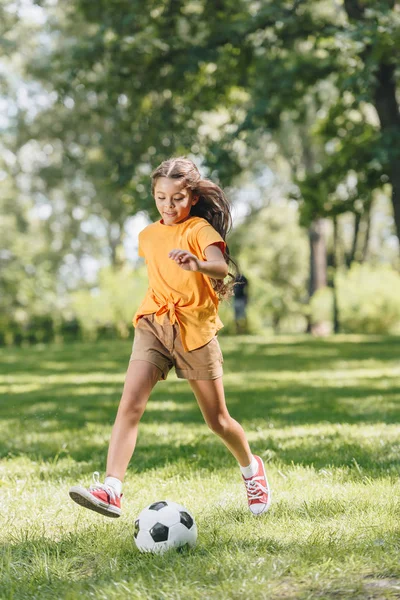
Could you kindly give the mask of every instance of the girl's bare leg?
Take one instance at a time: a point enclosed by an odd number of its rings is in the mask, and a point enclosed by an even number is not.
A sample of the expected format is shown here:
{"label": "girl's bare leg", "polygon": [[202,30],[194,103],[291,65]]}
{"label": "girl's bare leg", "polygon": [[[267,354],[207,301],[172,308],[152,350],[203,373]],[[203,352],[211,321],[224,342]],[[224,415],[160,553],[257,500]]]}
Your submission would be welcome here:
{"label": "girl's bare leg", "polygon": [[189,380],[189,383],[195,395],[201,411],[207,424],[213,432],[217,434],[237,460],[241,466],[248,466],[252,460],[252,454],[244,431],[240,424],[230,416],[226,405],[222,377],[212,380]]}
{"label": "girl's bare leg", "polygon": [[144,411],[151,392],[160,377],[160,370],[154,365],[146,361],[134,360],[129,363],[122,395],[112,432],[108,451],[106,475],[111,476],[123,481],[128,465],[134,451],[137,439],[138,425]]}

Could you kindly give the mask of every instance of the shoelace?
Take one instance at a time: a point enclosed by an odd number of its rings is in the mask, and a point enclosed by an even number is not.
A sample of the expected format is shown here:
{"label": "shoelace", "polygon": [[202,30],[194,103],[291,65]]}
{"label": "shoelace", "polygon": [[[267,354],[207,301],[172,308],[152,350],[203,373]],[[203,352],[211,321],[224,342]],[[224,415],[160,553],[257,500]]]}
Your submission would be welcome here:
{"label": "shoelace", "polygon": [[116,500],[116,493],[114,489],[110,486],[100,482],[99,479],[99,471],[98,473],[97,471],[93,473],[93,479],[94,483],[90,485],[89,489],[90,491],[101,490],[105,491],[110,497],[112,501]]}
{"label": "shoelace", "polygon": [[247,491],[249,501],[250,500],[260,499],[263,494],[268,494],[269,490],[261,484],[259,480],[263,479],[263,476],[254,477],[249,480],[244,480]]}

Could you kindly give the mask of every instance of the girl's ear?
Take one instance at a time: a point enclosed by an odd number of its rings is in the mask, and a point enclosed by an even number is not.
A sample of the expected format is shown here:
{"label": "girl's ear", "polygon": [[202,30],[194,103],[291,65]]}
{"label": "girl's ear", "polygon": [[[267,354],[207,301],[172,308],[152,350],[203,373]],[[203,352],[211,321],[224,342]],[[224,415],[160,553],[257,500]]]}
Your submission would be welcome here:
{"label": "girl's ear", "polygon": [[197,203],[199,199],[199,196],[198,195],[194,195],[192,199],[192,205],[198,204]]}

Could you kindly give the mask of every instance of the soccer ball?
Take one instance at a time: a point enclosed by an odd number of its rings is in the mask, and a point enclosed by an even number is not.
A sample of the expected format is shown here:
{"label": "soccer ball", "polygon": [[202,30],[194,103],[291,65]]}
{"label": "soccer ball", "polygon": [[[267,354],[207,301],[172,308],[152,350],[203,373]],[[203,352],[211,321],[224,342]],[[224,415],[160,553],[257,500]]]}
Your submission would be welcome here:
{"label": "soccer ball", "polygon": [[142,510],[135,522],[135,530],[134,537],[136,545],[141,552],[145,552],[162,553],[171,548],[179,548],[186,545],[192,547],[195,545],[197,537],[197,527],[194,518],[186,508],[172,501],[159,501],[153,503]]}

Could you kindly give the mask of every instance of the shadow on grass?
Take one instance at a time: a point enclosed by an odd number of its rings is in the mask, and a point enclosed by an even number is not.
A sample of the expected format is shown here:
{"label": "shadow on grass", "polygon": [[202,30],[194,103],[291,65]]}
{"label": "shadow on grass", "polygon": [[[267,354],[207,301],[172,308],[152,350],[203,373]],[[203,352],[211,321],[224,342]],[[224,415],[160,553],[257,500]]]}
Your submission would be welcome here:
{"label": "shadow on grass", "polygon": [[[278,372],[287,370],[294,371],[324,371],[336,368],[339,362],[342,369],[345,362],[351,370],[353,363],[365,361],[376,360],[383,364],[387,361],[392,361],[400,357],[400,336],[387,336],[355,337],[349,336],[348,340],[341,338],[341,341],[335,341],[334,337],[323,339],[304,339],[300,341],[290,341],[286,344],[264,343],[256,343],[249,337],[240,340],[237,345],[230,340],[227,361],[230,372],[237,372],[245,370]],[[368,361],[364,366],[368,367]]]}
{"label": "shadow on grass", "polygon": [[[221,345],[229,347],[229,351],[225,357],[228,372],[236,372],[248,369],[252,371],[323,370],[334,368],[338,361],[348,363],[351,368],[351,362],[374,360],[381,362],[392,361],[400,356],[400,336],[349,336],[348,339],[341,337],[339,342],[335,338],[317,339],[302,338],[297,342],[296,338],[288,339],[287,343],[255,340],[250,336],[237,338],[221,336]],[[27,348],[0,348],[0,375],[26,373],[45,375],[65,372],[84,373],[98,371],[113,373],[126,367],[129,359],[132,342],[112,340],[92,343],[74,343],[63,346],[55,345],[40,345]]]}
{"label": "shadow on grass", "polygon": [[132,341],[111,340],[91,343],[85,342],[62,345],[38,345],[27,348],[0,348],[0,375],[27,374],[27,373],[44,376],[65,373],[88,373],[92,371],[114,373],[126,367],[130,356]]}
{"label": "shadow on grass", "polygon": [[[339,387],[334,378],[326,377],[326,384],[317,385],[304,379],[298,381],[270,378],[271,387],[261,381],[258,386],[247,385],[247,373],[259,373],[289,371],[296,373],[320,370],[333,372],[335,368],[351,370],[354,363],[367,369],[372,360],[381,368],[396,357],[400,344],[399,337],[364,338],[361,342],[326,340],[291,341],[287,344],[254,342],[254,338],[240,338],[240,349],[235,338],[226,338],[225,372],[240,374],[240,385],[226,384],[228,406],[233,417],[243,424],[247,431],[260,430],[256,445],[257,452],[270,451],[283,463],[312,464],[317,467],[347,465],[357,462],[375,473],[393,469],[398,461],[385,442],[378,449],[347,441],[337,433],[329,436],[307,435],[307,440],[289,433],[285,441],[278,445],[268,433],[268,427],[280,428],[328,423],[352,424],[397,423],[400,417],[400,385],[382,386],[378,377],[361,384],[345,382]],[[60,434],[66,441],[81,435],[87,425],[111,426],[114,420],[121,392],[131,344],[112,341],[95,344],[75,344],[63,347],[45,347],[0,351],[9,362],[0,368],[10,376],[15,375],[15,384],[21,372],[29,383],[29,374],[43,376],[43,386],[38,390],[12,394],[9,402],[0,404],[0,419],[4,425],[4,433],[0,438],[0,456],[25,455],[35,460],[52,460],[60,450]],[[194,458],[200,468],[216,469],[225,467],[231,459],[217,437],[209,433],[195,400],[187,383],[171,380],[157,384],[142,421],[144,436],[139,431],[139,442],[135,455],[136,470],[159,467],[183,459]],[[104,460],[106,442],[102,439],[93,442],[93,434],[88,432],[79,448],[68,449],[69,454],[76,462]],[[179,427],[172,440],[154,439],[154,434],[146,434],[146,425],[198,426],[193,443],[187,444],[179,440]],[[92,375],[89,383],[46,384],[46,375],[59,373]],[[93,378],[94,373],[121,374],[121,384]],[[176,409],[167,405],[163,410],[162,402],[174,401]],[[21,418],[16,422],[16,410]]]}

